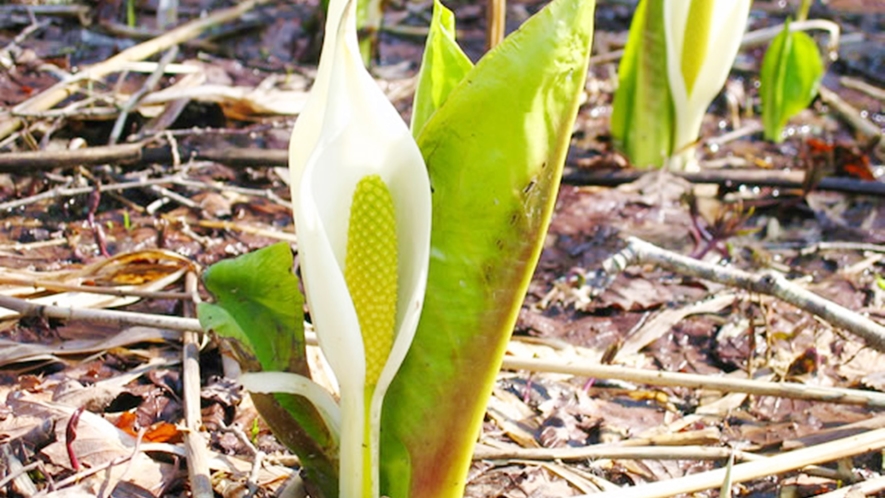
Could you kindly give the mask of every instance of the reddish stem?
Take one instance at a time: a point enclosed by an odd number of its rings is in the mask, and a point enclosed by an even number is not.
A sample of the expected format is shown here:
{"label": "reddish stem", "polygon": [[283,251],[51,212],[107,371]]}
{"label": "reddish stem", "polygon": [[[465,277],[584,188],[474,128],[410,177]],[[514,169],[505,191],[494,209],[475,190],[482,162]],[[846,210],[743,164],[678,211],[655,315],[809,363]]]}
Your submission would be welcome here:
{"label": "reddish stem", "polygon": [[77,435],[76,431],[80,416],[84,410],[84,408],[80,407],[73,413],[66,426],[65,435],[65,445],[72,467],[75,472],[80,470],[81,466],[77,458],[73,448],[73,443]]}

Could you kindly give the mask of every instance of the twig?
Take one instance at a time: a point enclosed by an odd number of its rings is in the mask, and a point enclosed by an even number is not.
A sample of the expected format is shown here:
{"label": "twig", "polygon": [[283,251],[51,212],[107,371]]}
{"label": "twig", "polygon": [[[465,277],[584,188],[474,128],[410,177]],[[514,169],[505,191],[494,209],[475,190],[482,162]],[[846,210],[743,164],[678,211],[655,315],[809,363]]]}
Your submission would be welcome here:
{"label": "twig", "polygon": [[479,446],[475,449],[473,459],[496,460],[520,459],[527,460],[552,460],[575,461],[594,459],[623,459],[630,460],[634,459],[663,460],[726,460],[733,452],[737,459],[745,461],[756,461],[763,457],[725,447],[717,447],[690,445],[686,446],[650,446],[628,447],[604,444],[581,447],[547,448],[523,448],[519,447],[502,449],[483,446]]}
{"label": "twig", "polygon": [[6,69],[10,69],[13,65],[12,62],[7,60],[6,58],[10,53],[15,52],[17,57],[21,50],[21,49],[18,45],[24,42],[29,36],[37,31],[47,27],[50,23],[49,21],[45,21],[38,23],[32,19],[32,23],[21,31],[12,41],[1,49],[0,50],[0,65],[5,66]]}
{"label": "twig", "polygon": [[603,262],[603,269],[594,275],[588,275],[588,282],[599,284],[610,281],[616,273],[633,264],[653,264],[663,269],[774,297],[821,318],[835,327],[843,329],[864,339],[869,346],[881,352],[885,352],[885,327],[857,313],[819,296],[790,282],[780,274],[768,272],[757,275],[732,268],[718,266],[677,254],[663,249],[634,237],[629,237],[625,248]]}
{"label": "twig", "polygon": [[[815,30],[820,30],[827,31],[830,35],[827,48],[831,55],[837,53],[841,31],[840,25],[830,20],[822,19],[813,19],[809,20],[797,21],[790,24],[790,31],[793,32]],[[743,37],[740,48],[745,49],[763,45],[773,39],[783,31],[784,25],[779,25],[771,26],[747,33]]]}
{"label": "twig", "polygon": [[204,190],[212,190],[222,192],[232,192],[255,197],[266,199],[280,205],[292,209],[291,202],[282,199],[271,190],[267,189],[254,189],[234,186],[221,184],[211,184],[191,180],[179,177],[175,180],[175,184],[180,186]]}
{"label": "twig", "polygon": [[[182,354],[183,362],[183,392],[186,430],[184,436],[184,442],[187,453],[187,463],[192,495],[196,498],[214,498],[214,492],[211,483],[207,451],[207,442],[200,431],[201,421],[200,375],[199,356],[199,335],[193,331],[185,331],[182,338],[183,342]],[[199,298],[197,294],[197,277],[195,273],[187,272],[185,279],[185,290],[192,295],[192,300],[185,303],[184,310],[186,314],[192,316],[195,312],[195,303]]]}
{"label": "twig", "polygon": [[805,243],[801,243],[798,247],[800,256],[805,256],[819,252],[826,251],[857,251],[879,253],[885,253],[885,245],[866,243],[842,241],[834,241],[832,242],[821,242],[815,243],[809,246]]}
{"label": "twig", "polygon": [[[474,449],[473,460],[524,460],[531,461],[548,460],[577,461],[594,459],[683,460],[725,460],[733,457],[741,461],[758,461],[769,457],[726,447],[717,447],[694,445],[679,445],[673,446],[631,445],[634,439],[615,444],[602,444],[584,447],[548,448],[522,448],[518,447],[496,448],[480,444]],[[830,479],[844,479],[836,470],[814,465],[801,468],[804,473]]]}
{"label": "twig", "polygon": [[[168,184],[197,189],[234,192],[246,195],[267,199],[285,207],[291,207],[291,203],[282,199],[269,189],[253,189],[220,185],[214,185],[185,178],[179,174],[170,176],[113,184],[103,184],[98,186],[98,191],[103,193],[138,188],[148,187],[162,198],[167,198],[175,201],[182,205],[192,209],[200,210],[201,206],[191,199],[159,186]],[[0,204],[0,211],[15,209],[42,201],[93,193],[96,187],[69,187],[61,186],[29,197]],[[98,154],[86,156],[96,164],[114,164],[112,154]],[[15,169],[15,164],[27,163],[28,161],[12,160],[9,165],[11,169]],[[3,157],[14,154],[0,154],[0,173],[3,169]],[[127,149],[119,151],[128,154],[131,145],[125,146],[113,146]],[[177,151],[173,150],[169,156],[171,160],[176,157]],[[46,158],[40,158],[38,163],[41,167]]]}
{"label": "twig", "polygon": [[623,49],[619,49],[595,55],[590,57],[589,63],[592,67],[600,64],[616,62],[623,57],[625,51]]}
{"label": "twig", "polygon": [[862,80],[852,77],[844,76],[839,79],[840,84],[845,87],[853,89],[864,93],[872,97],[885,102],[885,89],[874,86]]}
{"label": "twig", "polygon": [[828,493],[817,495],[817,498],[858,498],[868,496],[881,491],[885,489],[885,476],[880,476],[848,486],[839,489]]}
{"label": "twig", "polygon": [[487,14],[486,19],[486,50],[488,51],[496,47],[504,38],[506,23],[506,10],[507,4],[506,0],[487,0],[486,5]]}
{"label": "twig", "polygon": [[49,305],[39,305],[26,300],[4,296],[0,296],[0,307],[14,311],[24,316],[29,316],[70,320],[81,320],[121,328],[126,326],[137,325],[181,331],[202,331],[198,319],[111,310],[79,309]]}
{"label": "twig", "polygon": [[[158,185],[153,185],[147,188],[162,199],[167,199],[175,202],[187,208],[196,210],[199,212],[203,210],[200,204],[180,194]],[[152,213],[155,212],[148,208],[148,212]]]}
{"label": "twig", "polygon": [[263,451],[259,450],[254,454],[253,466],[247,479],[246,484],[248,491],[248,493],[245,498],[249,498],[254,497],[259,489],[258,481],[259,475],[266,455]]}
{"label": "twig", "polygon": [[90,147],[81,149],[52,151],[48,150],[4,153],[0,155],[0,171],[5,173],[16,172],[20,174],[58,168],[107,164],[126,164],[141,161],[144,143],[134,143],[132,144],[122,144],[106,147]]}
{"label": "twig", "polygon": [[[107,164],[134,166],[153,163],[170,164],[173,159],[173,151],[169,146],[155,147],[145,147],[143,143],[101,146],[69,151],[42,151],[7,153],[0,154],[0,173],[18,173],[67,167]],[[765,186],[798,190],[803,188],[804,171],[778,171],[758,169],[713,169],[694,173],[672,173],[692,183],[710,183],[728,187],[743,185]],[[209,161],[237,168],[285,167],[288,163],[288,151],[281,149],[233,148],[203,150],[197,147],[180,146],[175,150],[184,159]],[[589,185],[614,186],[634,181],[648,172],[638,170],[626,170],[614,172],[579,168],[568,166],[563,177],[563,183],[574,185]],[[841,177],[826,177],[816,186],[816,190],[885,196],[885,183]],[[191,181],[179,177],[175,181],[182,185],[189,185]],[[253,192],[247,195],[258,195]]]}
{"label": "twig", "polygon": [[17,456],[13,455],[9,443],[0,446],[0,455],[5,468],[4,471],[4,476],[0,481],[0,489],[3,489],[10,483],[22,493],[28,495],[36,494],[37,490],[36,486],[28,475],[28,473],[35,469],[39,469],[43,470],[43,463],[40,459],[24,465]]}
{"label": "twig", "polygon": [[253,463],[252,468],[246,481],[248,492],[244,498],[255,496],[259,488],[258,483],[259,474],[267,456],[264,452],[257,448],[249,439],[245,432],[240,428],[238,424],[234,424],[223,429],[233,433],[237,438],[247,449],[253,456]]}
{"label": "twig", "polygon": [[86,5],[4,5],[0,7],[0,13],[8,15],[17,12],[21,12],[33,15],[64,16],[76,17],[82,26],[88,26],[91,24],[90,13],[92,9]]}
{"label": "twig", "polygon": [[0,479],[0,488],[4,488],[7,484],[28,473],[42,466],[43,462],[38,460],[18,467],[12,470],[2,479]]}
{"label": "twig", "polygon": [[509,357],[504,358],[502,369],[567,374],[584,377],[624,381],[652,385],[706,389],[720,391],[725,393],[738,392],[750,394],[858,405],[881,408],[885,406],[885,394],[877,392],[822,386],[813,386],[795,383],[783,383],[675,372],[656,371],[612,365],[604,365],[587,363],[567,363]]}
{"label": "twig", "polygon": [[98,146],[75,150],[55,151],[46,150],[22,152],[13,152],[0,154],[0,172],[22,174],[29,171],[47,170],[63,167],[88,166],[107,164],[134,166],[151,163],[171,163],[175,153],[186,159],[202,160],[215,162],[233,167],[279,167],[288,165],[288,151],[280,149],[238,148],[212,149],[202,150],[196,147],[180,147],[174,152],[169,146],[159,147],[147,147],[143,143],[119,144],[111,146]]}
{"label": "twig", "polygon": [[51,247],[66,244],[66,239],[51,239],[39,241],[24,243],[19,242],[4,244],[0,244],[0,252],[9,251],[15,251],[26,252],[45,247]]}
{"label": "twig", "polygon": [[762,122],[754,121],[742,127],[738,127],[731,131],[720,135],[701,139],[701,143],[711,148],[721,146],[741,138],[763,131],[764,129]]}
{"label": "twig", "polygon": [[13,110],[10,115],[21,118],[44,119],[66,118],[73,119],[100,119],[104,118],[109,119],[118,115],[119,111],[116,106],[102,105],[97,105],[98,102],[104,102],[104,99],[93,97],[76,101],[62,108],[42,111],[17,111]]}
{"label": "twig", "polygon": [[[131,27],[125,24],[109,21],[105,21],[101,25],[108,34],[118,37],[138,41],[145,41],[162,35],[165,30],[161,29],[147,29],[143,27]],[[219,52],[219,45],[204,39],[194,39],[183,42],[186,47],[204,52],[215,53]]]}
{"label": "twig", "polygon": [[288,165],[288,150],[278,149],[269,149],[263,150],[252,148],[223,148],[221,149],[208,149],[198,151],[196,158],[228,165],[240,167],[275,167]]}
{"label": "twig", "polygon": [[[100,63],[90,66],[71,79],[60,82],[15,107],[14,111],[39,111],[51,108],[69,96],[73,85],[81,81],[99,79],[118,70],[122,64],[145,59],[158,52],[162,51],[196,37],[209,28],[218,24],[238,19],[246,12],[269,0],[246,0],[229,8],[215,12],[205,17],[196,19],[153,39],[122,51],[116,55]],[[0,139],[5,138],[22,126],[23,122],[19,117],[0,123]]]}
{"label": "twig", "polygon": [[[885,406],[885,394],[857,390],[786,383],[775,383],[741,379],[733,379],[682,373],[649,371],[616,366],[583,364],[562,365],[541,361],[506,357],[503,362],[503,369],[556,372],[589,377],[615,379],[654,385],[693,387],[720,390],[726,392],[744,392],[754,394],[806,399],[879,407]],[[138,325],[182,331],[202,331],[198,319],[109,310],[74,309],[55,306],[40,306],[21,299],[0,296],[0,306],[27,316],[79,320],[112,325],[120,327]],[[307,344],[317,344],[314,333],[306,332]]]}
{"label": "twig", "polygon": [[187,223],[200,227],[226,230],[245,233],[289,242],[293,244],[297,244],[297,236],[293,233],[286,232],[271,228],[265,229],[226,221],[202,220],[188,220]]}
{"label": "twig", "polygon": [[6,276],[0,273],[0,285],[12,285],[33,287],[35,291],[40,290],[46,290],[66,292],[76,292],[115,296],[122,297],[135,297],[151,299],[182,300],[191,298],[190,294],[180,292],[152,291],[147,291],[131,289],[123,289],[112,287],[99,287],[88,285],[80,285],[66,284],[36,279],[29,279],[24,277],[12,276]]}
{"label": "twig", "polygon": [[[170,164],[173,158],[173,151],[169,146],[155,147],[146,147],[142,144],[122,144],[111,147],[102,146],[70,151],[43,151],[8,153],[0,154],[0,173],[45,170],[68,166],[110,164],[133,166],[151,163]],[[803,189],[804,172],[755,169],[714,169],[693,173],[673,173],[693,183],[710,183],[726,186],[753,185],[792,189]],[[203,150],[197,147],[180,146],[176,149],[183,159],[209,161],[237,168],[285,167],[288,163],[288,151],[280,149],[234,148]],[[638,170],[626,170],[614,172],[579,168],[567,166],[563,180],[565,184],[614,186],[634,181],[648,172]],[[816,186],[817,190],[885,196],[885,183],[838,177],[826,177]],[[192,182],[183,178],[176,181],[183,185]]]}
{"label": "twig", "polygon": [[[184,75],[196,73],[201,70],[197,65],[185,63],[170,63],[165,66],[164,71],[165,75]],[[121,70],[132,72],[147,73],[152,73],[158,68],[158,63],[151,61],[134,61],[121,66]]]}
{"label": "twig", "polygon": [[[670,173],[692,183],[708,183],[733,188],[743,185],[747,185],[799,190],[803,188],[804,171],[782,171],[758,169],[709,169],[694,173],[672,172]],[[625,170],[613,172],[599,171],[568,166],[565,170],[563,180],[565,184],[580,185],[616,186],[634,181],[649,172],[637,170]],[[815,188],[817,190],[881,196],[885,196],[885,183],[876,181],[868,181],[844,177],[824,177]]]}
{"label": "twig", "polygon": [[132,95],[121,108],[110,134],[108,144],[112,145],[116,144],[119,139],[126,121],[131,111],[146,94],[154,89],[165,72],[165,67],[174,60],[178,53],[178,47],[174,45],[163,54],[155,70],[146,80],[140,89]]}
{"label": "twig", "polygon": [[822,101],[828,105],[850,126],[864,139],[861,142],[863,146],[870,147],[874,146],[882,140],[882,131],[877,125],[866,119],[852,106],[844,100],[835,92],[822,85],[819,89],[819,94]]}
{"label": "twig", "polygon": [[169,184],[175,182],[174,177],[160,177],[162,178],[140,180],[115,184],[99,185],[96,187],[76,187],[72,188],[64,187],[55,188],[51,190],[29,197],[0,204],[0,212],[12,210],[24,206],[47,200],[69,197],[91,193],[97,189],[99,192],[118,191],[155,185]]}
{"label": "twig", "polygon": [[[761,460],[734,465],[730,470],[733,482],[738,483],[800,469],[810,465],[833,461],[882,449],[885,445],[885,429],[877,429],[866,433],[802,449],[784,453]],[[670,480],[624,488],[614,491],[579,496],[579,498],[664,498],[679,494],[696,492],[721,486],[726,474],[726,469],[717,469]]]}

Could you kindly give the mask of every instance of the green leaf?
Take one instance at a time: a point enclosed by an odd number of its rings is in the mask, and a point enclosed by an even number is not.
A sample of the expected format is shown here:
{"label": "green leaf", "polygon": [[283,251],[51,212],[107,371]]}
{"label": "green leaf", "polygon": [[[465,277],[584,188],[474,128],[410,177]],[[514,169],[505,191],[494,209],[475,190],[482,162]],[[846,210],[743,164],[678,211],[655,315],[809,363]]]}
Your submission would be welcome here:
{"label": "green leaf", "polygon": [[202,303],[198,314],[202,325],[230,338],[249,343],[262,369],[266,371],[284,371],[309,375],[304,349],[303,328],[303,299],[298,288],[298,282],[292,271],[293,257],[286,243],[279,243],[239,257],[218,262],[207,269],[203,276],[204,284],[216,299],[216,305]]}
{"label": "green leaf", "polygon": [[790,32],[788,19],[783,30],[771,43],[764,57],[760,75],[763,125],[765,138],[780,143],[783,139],[782,131],[788,120],[807,107],[817,94],[819,85],[824,72],[823,65],[817,45],[810,36],[802,32]]}
{"label": "green leaf", "polygon": [[[303,323],[303,298],[298,288],[298,281],[292,271],[293,261],[291,249],[284,243],[279,243],[236,258],[221,261],[208,268],[203,276],[204,284],[216,299],[216,303],[199,303],[198,317],[204,330],[213,331],[224,339],[246,371],[281,371],[310,376],[305,351]],[[300,457],[315,495],[333,498],[338,496],[337,446],[318,412],[310,402],[302,397],[284,394],[269,395],[253,393],[252,398],[257,409],[278,438]]]}
{"label": "green leaf", "polygon": [[417,137],[432,114],[441,107],[453,89],[460,83],[474,66],[456,42],[455,17],[439,0],[434,0],[433,13],[428,36],[426,42],[413,103],[411,126],[413,136]]}
{"label": "green leaf", "polygon": [[381,494],[396,498],[462,497],[473,448],[497,372],[543,244],[552,211],[587,70],[592,36],[594,2],[586,0],[554,0],[481,60],[428,121],[417,139],[431,176],[433,207],[430,268],[425,302],[417,334],[404,363],[385,397],[381,435]]}
{"label": "green leaf", "polygon": [[618,67],[619,84],[615,93],[611,121],[611,131],[615,146],[624,153],[636,167],[661,167],[671,154],[673,137],[674,106],[670,92],[667,71],[667,55],[663,21],[663,2],[642,0],[638,5],[633,18],[624,55]]}

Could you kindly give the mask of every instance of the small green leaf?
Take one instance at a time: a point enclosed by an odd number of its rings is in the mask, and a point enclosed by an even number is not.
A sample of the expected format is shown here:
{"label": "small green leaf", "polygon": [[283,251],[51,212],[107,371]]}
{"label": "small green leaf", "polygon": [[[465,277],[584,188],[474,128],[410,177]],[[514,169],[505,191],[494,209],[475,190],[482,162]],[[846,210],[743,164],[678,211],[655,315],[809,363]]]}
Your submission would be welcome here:
{"label": "small green leaf", "polygon": [[594,2],[589,0],[554,0],[485,56],[449,95],[444,104],[428,119],[417,139],[429,170],[433,194],[431,254],[425,303],[415,339],[403,364],[386,395],[382,416],[381,445],[381,494],[395,498],[462,497],[474,445],[497,372],[545,239],[587,71],[593,27]]}
{"label": "small green leaf", "polygon": [[279,243],[236,258],[221,261],[207,269],[203,277],[206,287],[216,299],[216,305],[202,303],[198,314],[202,325],[224,335],[249,343],[263,371],[282,371],[310,375],[304,350],[303,327],[303,299],[298,288],[298,282],[292,271],[293,258],[289,247],[284,243]]}
{"label": "small green leaf", "polygon": [[438,0],[434,0],[433,13],[418,78],[418,82],[413,102],[411,125],[413,136],[417,137],[432,114],[441,107],[451,92],[464,78],[474,66],[456,42],[455,18],[453,13]]}
{"label": "small green leaf", "polygon": [[[204,284],[216,299],[216,303],[199,303],[198,317],[204,330],[213,331],[224,339],[246,371],[281,371],[310,376],[305,351],[303,323],[303,298],[298,288],[298,281],[292,271],[293,261],[291,249],[284,243],[279,243],[251,253],[214,264],[203,275]],[[303,397],[284,394],[267,395],[254,393],[252,399],[257,409],[279,440],[288,446],[301,458],[306,474],[305,478],[315,489],[314,494],[331,498],[338,496],[337,445],[316,408]]]}
{"label": "small green leaf", "polygon": [[773,40],[764,57],[760,75],[761,86],[760,91],[762,102],[762,114],[765,138],[777,142],[783,141],[782,131],[788,120],[807,107],[815,97],[824,71],[822,62],[817,45],[810,36],[802,32],[790,32],[788,19],[782,32]]}
{"label": "small green leaf", "polygon": [[673,136],[674,106],[670,91],[667,70],[667,56],[663,20],[663,2],[642,0],[638,5],[633,18],[624,54],[618,69],[619,84],[615,93],[611,121],[611,131],[615,146],[627,155],[633,165],[641,168],[649,166],[662,167],[665,161],[671,154]]}

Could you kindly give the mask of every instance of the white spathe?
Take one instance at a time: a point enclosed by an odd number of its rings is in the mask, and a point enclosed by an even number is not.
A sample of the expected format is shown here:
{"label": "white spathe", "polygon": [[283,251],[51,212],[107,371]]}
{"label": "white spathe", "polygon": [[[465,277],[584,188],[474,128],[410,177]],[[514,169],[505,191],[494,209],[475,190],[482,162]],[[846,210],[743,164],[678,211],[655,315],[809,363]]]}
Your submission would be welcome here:
{"label": "white spathe", "polygon": [[[671,167],[675,169],[697,169],[693,144],[697,141],[704,115],[711,102],[723,87],[737,54],[747,23],[751,0],[665,0],[664,23],[667,53],[667,72],[676,115],[676,120]],[[689,14],[692,8],[709,11],[710,16],[700,16],[710,23],[707,27],[689,26]],[[684,74],[686,59],[701,61],[697,73],[693,75]],[[686,47],[686,40],[693,33],[702,33],[707,36],[700,40],[690,40]],[[687,80],[694,82],[689,91]]]}
{"label": "white spathe", "polygon": [[[415,333],[423,303],[429,260],[431,214],[430,184],[422,156],[405,123],[369,74],[361,59],[356,32],[356,0],[332,0],[329,5],[326,34],[316,79],[304,111],[295,125],[290,146],[291,185],[302,273],[308,304],[321,348],[339,384],[341,411],[340,497],[363,496],[364,479],[371,479],[372,495],[378,496],[377,470],[378,434],[383,396],[406,355]],[[399,261],[397,312],[394,343],[370,402],[368,423],[373,429],[370,443],[375,462],[371,476],[364,476],[361,450],[365,424],[365,383],[366,363],[359,321],[344,278],[344,271],[351,200],[357,183],[363,178],[372,174],[381,176],[391,194],[395,208]]]}

